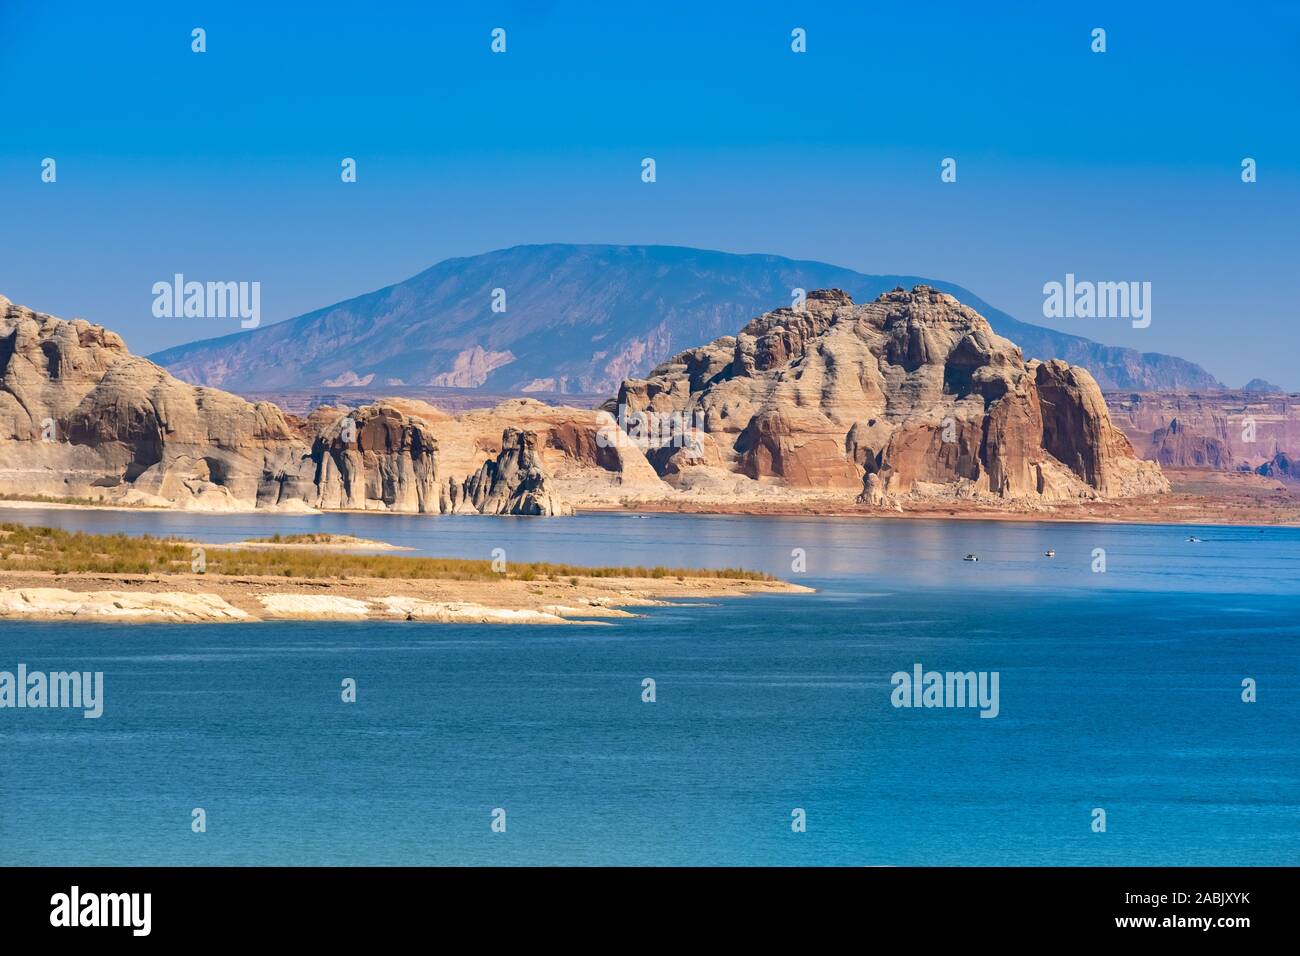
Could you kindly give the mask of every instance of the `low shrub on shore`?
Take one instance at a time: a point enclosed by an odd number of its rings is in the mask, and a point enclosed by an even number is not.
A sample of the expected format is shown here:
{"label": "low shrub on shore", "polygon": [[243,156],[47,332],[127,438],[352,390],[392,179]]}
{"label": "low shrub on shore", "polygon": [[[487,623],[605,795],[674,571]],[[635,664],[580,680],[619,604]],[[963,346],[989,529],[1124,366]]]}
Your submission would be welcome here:
{"label": "low shrub on shore", "polygon": [[[205,573],[214,575],[316,578],[364,578],[486,580],[504,577],[526,581],[569,578],[664,577],[757,580],[773,580],[768,574],[741,569],[700,569],[653,567],[589,567],[544,562],[508,564],[505,574],[494,572],[489,560],[354,554],[307,550],[283,550],[202,548]],[[116,534],[94,534],[0,522],[0,568],[11,571],[51,571],[58,573],[163,574],[192,573],[197,544],[170,538]],[[312,537],[315,544],[330,536],[290,535],[277,537],[286,544],[299,537]]]}

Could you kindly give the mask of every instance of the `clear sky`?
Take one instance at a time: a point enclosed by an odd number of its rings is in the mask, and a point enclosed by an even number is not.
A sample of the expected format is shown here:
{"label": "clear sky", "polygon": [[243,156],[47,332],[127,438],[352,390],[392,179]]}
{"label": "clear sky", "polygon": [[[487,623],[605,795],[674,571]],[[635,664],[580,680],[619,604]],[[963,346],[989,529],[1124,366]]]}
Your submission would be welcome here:
{"label": "clear sky", "polygon": [[[153,318],[151,285],[179,271],[194,279],[261,281],[263,321],[276,321],[403,279],[442,259],[533,241],[660,243],[818,259],[868,272],[917,274],[958,282],[1014,316],[1116,344],[1183,355],[1235,386],[1256,375],[1300,390],[1297,277],[1300,248],[1300,14],[1297,3],[670,2],[358,3],[92,3],[0,1],[0,294],[43,311],[91,319],[119,330],[138,353],[236,330],[220,320]],[[1152,325],[1140,330],[1119,319],[1043,319],[1043,285],[1070,272],[1082,279],[1152,282]],[[340,182],[341,158],[358,160],[358,183]],[[1258,160],[1258,183],[1241,183],[1242,158]],[[489,52],[492,28],[506,28],[507,53]],[[641,183],[641,158],[656,158],[658,182]],[[940,182],[942,158],[957,159],[957,183]],[[207,29],[207,53],[191,53],[192,28]],[[41,183],[42,158],[57,159],[57,183]],[[1090,52],[1092,28],[1106,29],[1107,53]],[[807,53],[790,51],[792,28],[807,30]]]}

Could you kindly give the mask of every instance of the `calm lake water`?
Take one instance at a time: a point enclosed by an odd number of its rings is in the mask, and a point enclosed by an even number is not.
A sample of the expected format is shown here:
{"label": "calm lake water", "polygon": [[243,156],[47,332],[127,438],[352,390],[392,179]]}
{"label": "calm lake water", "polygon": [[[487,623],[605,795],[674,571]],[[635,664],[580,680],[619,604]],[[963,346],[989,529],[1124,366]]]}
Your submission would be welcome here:
{"label": "calm lake water", "polygon": [[[547,520],[372,515],[244,516],[38,510],[0,512],[0,520],[224,541],[278,532],[327,531],[380,539],[431,554],[486,558],[499,546],[514,561],[756,567],[819,588],[814,595],[760,597],[651,609],[642,618],[589,628],[317,623],[203,626],[0,623],[0,669],[104,671],[106,703],[98,721],[63,710],[0,710],[0,864],[1190,864],[1294,864],[1300,861],[1300,530],[989,522],[606,515]],[[999,716],[987,720],[970,708],[895,709],[889,677],[919,664],[940,671],[998,671]],[[207,833],[191,833],[192,808],[207,810]],[[340,701],[342,678],[357,680],[357,703]],[[1258,702],[1241,701],[1243,678],[1258,682]],[[792,808],[806,810],[807,832],[791,831]],[[491,832],[493,809],[506,809],[506,833]],[[1092,833],[1093,808],[1106,810],[1106,833]],[[641,702],[645,677],[656,680],[657,702]],[[806,553],[806,572],[791,572],[795,548]]]}

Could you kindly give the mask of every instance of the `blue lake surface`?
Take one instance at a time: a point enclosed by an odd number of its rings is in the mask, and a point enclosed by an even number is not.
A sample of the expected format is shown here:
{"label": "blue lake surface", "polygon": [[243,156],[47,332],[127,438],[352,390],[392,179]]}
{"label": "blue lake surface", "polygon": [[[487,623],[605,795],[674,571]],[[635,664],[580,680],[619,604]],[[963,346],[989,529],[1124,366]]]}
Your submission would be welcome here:
{"label": "blue lake surface", "polygon": [[[86,530],[175,535],[213,542],[304,530],[356,534],[435,554],[486,558],[499,546],[511,561],[755,567],[819,588],[816,594],[756,597],[660,608],[607,627],[462,626],[390,622],[178,626],[0,622],[0,669],[104,671],[104,717],[59,710],[0,710],[0,864],[1146,864],[1251,865],[1300,863],[1300,529],[601,514],[549,520],[369,515],[243,516],[35,509],[0,513],[0,518]],[[900,709],[890,705],[891,674],[917,664],[939,671],[998,671],[1000,715],[982,720],[975,709]],[[356,678],[358,702],[340,701],[342,678]],[[207,810],[207,833],[191,833],[192,808]],[[791,831],[791,809],[807,811],[807,833]],[[1241,701],[1243,678],[1258,682],[1258,702]],[[657,702],[641,702],[643,678],[656,680]],[[506,833],[491,832],[493,809],[506,809]],[[1106,833],[1092,832],[1093,808],[1106,810]],[[792,572],[795,548],[806,554],[806,572]]]}

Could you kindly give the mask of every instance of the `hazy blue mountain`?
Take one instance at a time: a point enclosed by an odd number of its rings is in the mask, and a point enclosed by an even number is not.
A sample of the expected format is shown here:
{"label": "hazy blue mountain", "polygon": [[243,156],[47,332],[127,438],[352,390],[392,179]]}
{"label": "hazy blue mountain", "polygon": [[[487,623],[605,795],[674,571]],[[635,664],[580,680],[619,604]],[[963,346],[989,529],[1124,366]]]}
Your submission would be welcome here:
{"label": "hazy blue mountain", "polygon": [[1244,385],[1242,390],[1247,392],[1270,393],[1279,393],[1285,391],[1281,387],[1258,377],[1252,379]]}
{"label": "hazy blue mountain", "polygon": [[[403,282],[270,326],[168,349],[150,357],[184,380],[240,392],[361,385],[435,385],[472,387],[494,392],[552,391],[613,393],[623,378],[642,375],[673,353],[737,331],[754,316],[791,302],[791,289],[842,288],[860,302],[896,287],[924,283],[948,292],[982,313],[999,333],[1020,345],[1027,357],[1060,358],[1089,368],[1103,388],[1133,390],[1217,387],[1216,379],[1197,365],[1175,357],[1108,346],[1016,320],[961,287],[940,280],[898,275],[869,275],[815,261],[799,261],[771,255],[740,255],[681,247],[548,244],[519,246],[471,257],[448,259]],[[493,289],[504,289],[506,312],[493,312]]]}

